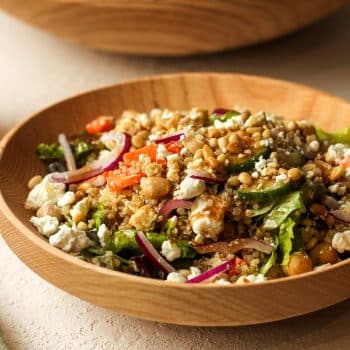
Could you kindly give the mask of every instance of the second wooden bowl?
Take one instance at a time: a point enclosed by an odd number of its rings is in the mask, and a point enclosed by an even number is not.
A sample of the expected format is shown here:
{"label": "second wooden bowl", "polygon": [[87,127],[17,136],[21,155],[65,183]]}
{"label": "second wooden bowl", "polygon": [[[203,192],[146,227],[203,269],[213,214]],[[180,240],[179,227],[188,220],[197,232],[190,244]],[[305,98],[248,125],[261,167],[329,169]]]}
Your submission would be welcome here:
{"label": "second wooden bowl", "polygon": [[91,47],[105,50],[132,54],[163,55],[180,55],[210,52],[247,45],[272,39],[303,27],[324,17],[341,7],[347,0],[243,0],[86,0],[27,0],[23,1],[9,0],[1,0],[0,5],[6,11],[38,27]]}
{"label": "second wooden bowl", "polygon": [[304,86],[265,78],[228,74],[179,74],[138,80],[91,92],[66,100],[30,117],[7,134],[0,143],[0,228],[4,238],[15,254],[34,271],[51,283],[81,298],[110,309],[137,317],[169,323],[204,326],[232,326],[266,322],[304,314],[350,298],[350,260],[345,260],[322,271],[313,272],[300,276],[270,281],[261,284],[232,286],[203,284],[199,285],[184,285],[134,276],[101,268],[77,259],[49,245],[47,241],[37,233],[29,223],[30,213],[24,210],[24,202],[28,191],[26,185],[29,178],[44,171],[33,153],[38,142],[55,141],[59,132],[73,133],[82,129],[86,122],[95,116],[101,114],[118,116],[123,109],[147,111],[155,107],[175,109],[186,109],[196,106],[212,109],[216,107],[229,107],[237,103],[254,111],[265,110],[294,119],[307,118],[328,129],[343,127],[350,122],[350,105],[344,101]]}

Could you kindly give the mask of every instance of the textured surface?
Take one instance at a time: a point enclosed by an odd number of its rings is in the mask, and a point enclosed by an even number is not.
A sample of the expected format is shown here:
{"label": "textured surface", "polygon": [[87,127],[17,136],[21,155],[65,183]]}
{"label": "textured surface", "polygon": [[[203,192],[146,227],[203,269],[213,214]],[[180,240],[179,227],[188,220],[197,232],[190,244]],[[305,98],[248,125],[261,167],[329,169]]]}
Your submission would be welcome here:
{"label": "textured surface", "polygon": [[31,24],[88,46],[115,52],[121,52],[134,54],[181,55],[194,53],[209,52],[261,42],[289,33],[328,15],[343,6],[349,0],[279,0],[266,0],[262,1],[250,0],[202,0],[198,1],[188,0],[107,0],[28,0],[24,1],[12,0],[1,0],[0,7]]}
{"label": "textured surface", "polygon": [[[350,9],[311,29],[282,41],[235,53],[191,59],[141,59],[106,55],[74,47],[23,26],[0,14],[0,46],[2,50],[0,57],[0,73],[2,80],[0,99],[0,129],[2,133],[21,118],[45,105],[80,91],[137,76],[161,72],[187,70],[207,70],[234,71],[275,76],[307,83],[350,99],[349,86],[350,67],[348,63],[350,55]],[[180,345],[184,349],[331,349],[348,349],[350,342],[348,323],[350,312],[350,302],[304,317],[267,325],[234,329],[203,329],[162,325],[138,320],[114,314],[81,301],[47,284],[25,267],[9,250],[0,238],[0,263],[2,274],[0,281],[0,327],[5,335],[8,343],[14,349],[156,349],[178,349]]]}

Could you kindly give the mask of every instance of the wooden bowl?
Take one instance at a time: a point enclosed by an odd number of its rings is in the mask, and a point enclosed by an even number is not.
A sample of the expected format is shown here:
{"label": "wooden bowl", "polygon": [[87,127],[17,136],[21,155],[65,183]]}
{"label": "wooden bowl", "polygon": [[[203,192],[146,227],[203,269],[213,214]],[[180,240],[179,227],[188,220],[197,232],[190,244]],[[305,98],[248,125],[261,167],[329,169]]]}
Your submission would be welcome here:
{"label": "wooden bowl", "polygon": [[81,129],[88,120],[97,115],[118,115],[124,109],[147,111],[155,107],[175,109],[187,109],[196,105],[210,109],[217,107],[229,107],[237,103],[254,111],[263,110],[296,119],[307,118],[328,129],[339,128],[350,123],[350,104],[340,99],[301,85],[270,79],[245,75],[204,73],[200,74],[181,74],[155,77],[123,83],[74,97],[47,108],[26,120],[9,132],[0,143],[1,154],[0,163],[0,227],[4,238],[15,254],[34,271],[46,280],[76,296],[107,308],[140,318],[170,323],[203,326],[229,326],[261,323],[299,315],[323,308],[346,299],[350,296],[350,260],[343,261],[323,271],[309,273],[299,276],[270,281],[256,285],[225,286],[212,284],[190,285],[172,283],[116,272],[81,261],[51,246],[33,228],[29,222],[30,213],[24,210],[24,203],[27,193],[27,180],[34,175],[43,172],[42,166],[33,153],[38,142],[47,142],[55,140],[59,132],[73,133]]}
{"label": "wooden bowl", "polygon": [[335,11],[349,0],[282,0],[239,0],[120,0],[27,0],[23,1],[9,0],[1,0],[0,5],[3,9],[29,23],[46,30],[91,47],[111,51],[133,54],[160,55],[181,55],[210,52],[247,45],[268,40],[296,30],[320,19]]}

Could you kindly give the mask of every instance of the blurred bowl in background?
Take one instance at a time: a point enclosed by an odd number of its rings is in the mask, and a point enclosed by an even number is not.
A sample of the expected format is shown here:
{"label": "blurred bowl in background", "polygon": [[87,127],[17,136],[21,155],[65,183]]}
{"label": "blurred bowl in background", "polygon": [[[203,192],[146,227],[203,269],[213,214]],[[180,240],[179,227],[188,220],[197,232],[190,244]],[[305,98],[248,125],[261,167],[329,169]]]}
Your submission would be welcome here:
{"label": "blurred bowl in background", "polygon": [[109,51],[142,55],[186,55],[213,52],[252,44],[272,39],[294,31],[320,19],[335,11],[350,1],[346,0],[241,0],[87,0],[1,0],[0,5],[5,11],[35,26],[90,47]]}

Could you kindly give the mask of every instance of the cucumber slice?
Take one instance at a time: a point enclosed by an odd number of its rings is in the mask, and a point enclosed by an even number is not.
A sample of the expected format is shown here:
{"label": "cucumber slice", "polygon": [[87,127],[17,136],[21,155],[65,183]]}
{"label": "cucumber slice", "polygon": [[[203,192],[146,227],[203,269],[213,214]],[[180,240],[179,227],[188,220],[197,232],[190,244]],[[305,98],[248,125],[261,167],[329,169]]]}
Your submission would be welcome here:
{"label": "cucumber slice", "polygon": [[244,171],[248,171],[254,169],[255,165],[255,164],[260,158],[261,157],[265,158],[265,159],[269,157],[271,151],[268,147],[264,147],[256,150],[253,154],[253,155],[250,154],[243,158],[238,158],[238,156],[234,156],[231,161],[231,165],[230,163],[226,168],[229,173],[238,173]]}
{"label": "cucumber slice", "polygon": [[276,183],[277,182],[271,181],[265,183],[263,187],[258,189],[255,183],[250,188],[246,189],[242,189],[237,191],[239,198],[246,201],[257,202],[269,202],[273,201],[278,200],[283,196],[287,194],[293,190],[292,184],[285,182]]}

